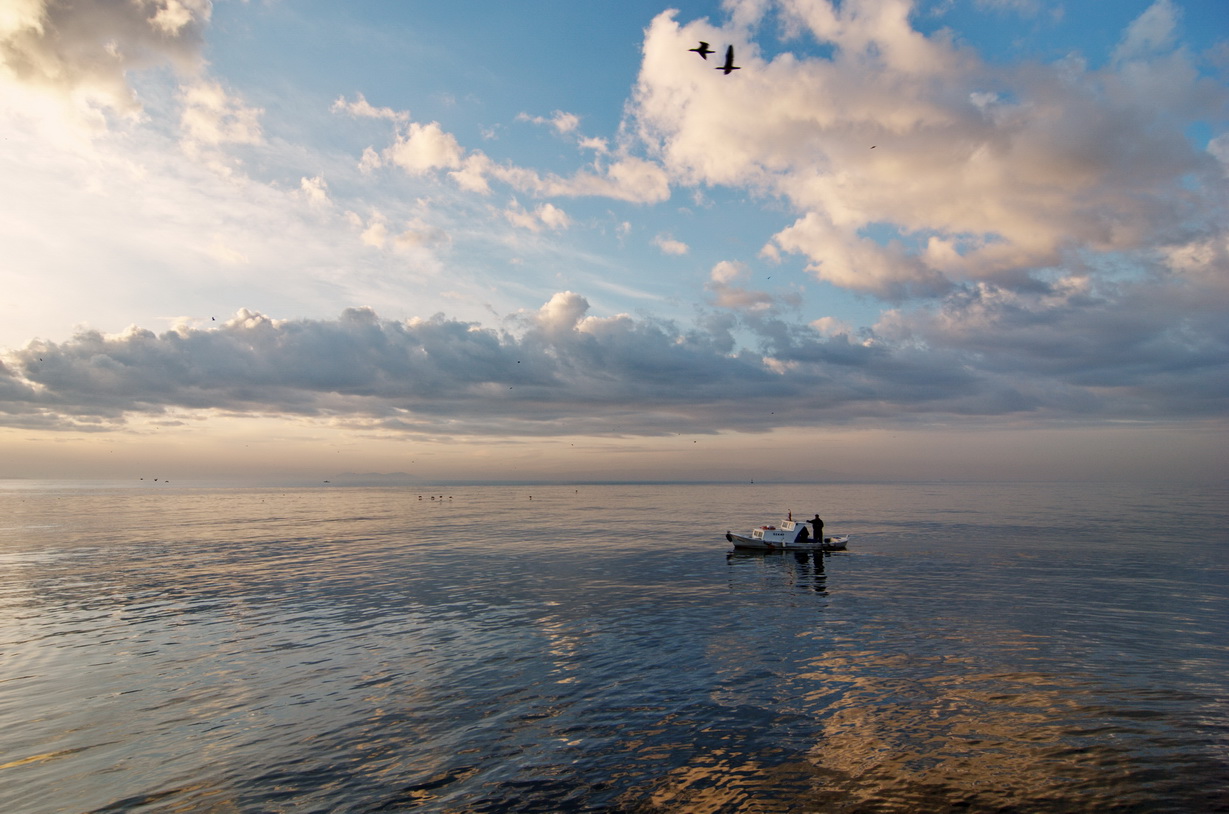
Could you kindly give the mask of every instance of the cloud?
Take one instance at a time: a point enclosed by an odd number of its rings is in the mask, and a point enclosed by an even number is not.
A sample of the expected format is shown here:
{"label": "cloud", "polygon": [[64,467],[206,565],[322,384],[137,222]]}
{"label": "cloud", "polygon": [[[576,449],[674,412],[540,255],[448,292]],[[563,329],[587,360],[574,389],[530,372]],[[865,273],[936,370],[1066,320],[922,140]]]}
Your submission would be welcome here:
{"label": "cloud", "polygon": [[450,172],[449,177],[463,190],[487,195],[490,191],[488,176],[496,171],[494,163],[490,158],[480,151],[475,151],[466,157],[460,169]]}
{"label": "cloud", "polygon": [[[66,342],[37,341],[6,355],[0,375],[0,425],[119,429],[128,417],[176,410],[311,417],[405,433],[565,435],[579,433],[652,435],[672,432],[761,431],[784,426],[903,425],[922,420],[1021,420],[1064,423],[1215,418],[1229,405],[1229,315],[1177,277],[1159,283],[1126,285],[1111,301],[1088,280],[1068,279],[1047,293],[1022,293],[985,284],[953,294],[935,306],[889,312],[875,328],[854,332],[825,323],[820,330],[782,317],[780,309],[744,308],[736,314],[702,316],[690,329],[655,318],[591,315],[588,299],[572,291],[558,292],[538,310],[519,314],[505,331],[444,317],[387,321],[368,308],[348,309],[333,320],[278,320],[247,309],[206,329],[183,325],[161,334],[134,327],[116,336],[85,329]],[[733,264],[718,264],[711,281],[729,291],[745,272]],[[738,346],[735,331],[754,337],[757,349]],[[1162,315],[1184,312],[1177,323]]]}
{"label": "cloud", "polygon": [[331,201],[328,194],[328,186],[323,177],[318,175],[312,178],[302,177],[300,183],[300,195],[311,205],[315,207],[322,207],[330,205]]}
{"label": "cloud", "polygon": [[[824,0],[782,0],[776,3],[736,4],[743,21],[722,31],[704,20],[681,25],[672,11],[657,16],[646,31],[642,64],[628,123],[662,164],[672,183],[734,187],[779,197],[796,211],[796,220],[769,241],[767,250],[801,254],[818,280],[891,299],[939,296],[970,281],[1025,288],[1079,252],[1132,257],[1225,220],[1220,165],[1186,137],[1186,128],[1201,120],[1211,122],[1227,100],[1226,90],[1199,76],[1187,52],[1174,46],[1175,7],[1165,0],[1155,3],[1124,34],[1115,64],[1093,71],[1075,57],[1049,64],[989,65],[941,31],[928,37],[909,25],[915,4],[902,0],[835,4]],[[745,32],[772,7],[793,32],[829,49],[830,56],[802,56],[787,51],[767,60]],[[686,51],[697,39],[735,43],[743,71],[725,78]]]}
{"label": "cloud", "polygon": [[1174,47],[1177,22],[1181,12],[1168,0],[1157,0],[1136,19],[1128,28],[1114,54],[1114,58],[1119,61],[1139,59],[1170,51]]}
{"label": "cloud", "polygon": [[536,232],[546,228],[556,231],[566,229],[571,223],[569,216],[562,210],[549,203],[544,203],[535,208],[533,212],[525,211],[515,200],[504,213],[507,220],[516,226]]}
{"label": "cloud", "polygon": [[[612,156],[602,140],[584,140],[584,146],[599,153],[596,161],[569,176],[542,174],[533,169],[495,161],[480,150],[466,151],[454,135],[444,130],[440,122],[409,122],[399,127],[394,143],[381,152],[368,147],[358,165],[363,172],[370,172],[387,163],[400,167],[413,176],[423,176],[441,170],[463,190],[483,194],[490,193],[492,181],[506,184],[516,191],[540,197],[601,197],[637,203],[658,203],[670,197],[669,178],[661,166],[649,160],[625,153]],[[573,130],[571,114],[558,114],[550,123],[562,132]],[[349,110],[360,103],[347,103],[339,99],[333,107]]]}
{"label": "cloud", "polygon": [[347,212],[347,219],[352,227],[359,230],[359,239],[362,244],[377,249],[389,248],[401,252],[409,252],[445,248],[451,245],[452,240],[448,232],[439,226],[428,223],[420,218],[414,218],[405,222],[402,230],[396,233],[390,228],[386,217],[381,211],[374,211],[366,223],[357,213]]}
{"label": "cloud", "polygon": [[[1038,402],[1053,409],[1124,418],[1145,419],[1165,416],[1211,416],[1223,412],[1229,389],[1229,333],[1225,297],[1210,298],[1200,280],[1174,277],[1108,284],[1086,277],[1067,277],[1042,290],[1021,293],[984,283],[954,293],[937,306],[886,314],[874,330],[885,341],[941,352],[958,351],[979,375],[1026,383],[1037,393]],[[1229,269],[1223,255],[1215,261],[1216,275],[1223,276]]]}
{"label": "cloud", "polygon": [[[732,19],[725,29],[665,14],[648,28],[636,91],[616,140],[582,140],[572,113],[534,120],[592,150],[575,170],[553,174],[472,151],[439,122],[412,122],[409,113],[339,96],[334,113],[386,123],[386,141],[364,150],[358,172],[304,146],[266,145],[261,112],[224,84],[200,74],[199,36],[208,19],[208,3],[80,3],[73,7],[126,32],[107,51],[57,3],[10,4],[0,15],[0,48],[9,80],[19,76],[15,53],[61,73],[25,72],[20,81],[112,111],[134,113],[129,71],[144,65],[180,65],[183,147],[207,158],[229,145],[257,145],[270,180],[213,174],[175,149],[173,127],[135,127],[94,144],[110,163],[62,161],[23,173],[9,206],[10,242],[25,252],[8,278],[12,291],[56,290],[57,322],[88,311],[100,325],[123,325],[133,314],[195,313],[200,301],[265,304],[294,296],[299,314],[336,314],[342,304],[375,302],[400,314],[439,307],[437,275],[448,275],[465,316],[515,310],[522,302],[485,303],[484,282],[466,286],[465,266],[489,268],[488,247],[536,243],[506,224],[543,234],[577,228],[561,199],[588,196],[653,205],[682,185],[699,201],[716,185],[744,192],[780,220],[763,234],[766,256],[799,255],[819,281],[892,300],[893,309],[872,327],[859,329],[810,304],[804,319],[797,292],[759,289],[744,264],[713,265],[692,325],[626,313],[599,317],[581,294],[562,292],[494,329],[456,316],[395,321],[358,308],[329,319],[274,320],[249,310],[224,324],[112,335],[87,330],[63,342],[36,342],[4,356],[0,379],[0,425],[114,429],[132,417],[172,410],[303,416],[411,433],[657,433],[964,419],[1072,422],[1220,417],[1227,406],[1229,243],[1224,191],[1229,139],[1223,134],[1202,147],[1187,135],[1226,101],[1225,89],[1202,81],[1178,39],[1179,9],[1161,0],[1123,31],[1111,62],[1094,70],[1074,56],[1049,64],[988,64],[943,33],[924,35],[909,25],[916,6],[896,0],[757,2],[727,3]],[[822,58],[756,48],[770,14],[819,46]],[[70,217],[96,259],[86,281],[74,276],[83,262],[46,261]],[[737,44],[742,72],[725,78],[686,50],[699,38]],[[651,297],[628,275],[592,283],[609,295]],[[550,273],[526,262],[505,288],[537,289]],[[150,268],[193,282],[191,289],[148,285]],[[22,314],[20,340],[46,333],[47,317]],[[663,231],[652,242],[665,254],[684,255],[687,245]],[[467,241],[455,270],[441,267],[454,238]],[[606,227],[628,236],[627,214],[611,212]],[[44,207],[34,232],[21,220],[30,206]],[[510,205],[472,200],[498,191]],[[439,180],[469,195],[424,188]],[[29,22],[49,8],[45,32]],[[995,3],[1025,13],[1032,4]]]}
{"label": "cloud", "polygon": [[749,271],[744,264],[728,261],[721,261],[710,271],[710,281],[704,286],[713,296],[713,301],[716,306],[723,308],[753,312],[763,312],[782,304],[791,305],[795,307],[799,304],[799,298],[795,295],[779,298],[763,291],[757,291],[733,284],[749,275]]}
{"label": "cloud", "polygon": [[551,299],[538,310],[534,326],[550,335],[559,336],[575,330],[589,309],[589,302],[583,296],[571,291],[555,293]]}
{"label": "cloud", "polygon": [[208,149],[228,144],[260,144],[263,139],[260,120],[263,110],[247,106],[232,96],[216,81],[201,80],[180,89],[183,108],[181,116],[182,142],[186,151],[192,156]]}
{"label": "cloud", "polygon": [[588,137],[586,138],[581,138],[578,143],[581,148],[591,150],[600,155],[608,154],[610,151],[609,145],[606,139],[598,137]]}
{"label": "cloud", "polygon": [[580,117],[574,114],[556,110],[550,118],[546,118],[522,113],[517,116],[518,120],[530,122],[539,125],[545,125],[553,127],[560,134],[572,133],[579,127]]}
{"label": "cloud", "polygon": [[812,321],[808,324],[823,336],[828,337],[840,335],[850,335],[854,333],[854,329],[852,325],[842,320],[830,316],[828,317],[823,317]]}
{"label": "cloud", "polygon": [[359,161],[358,168],[363,174],[368,175],[383,165],[383,162],[378,152],[373,147],[366,147]]}
{"label": "cloud", "polygon": [[940,238],[932,238],[926,255],[919,257],[910,254],[899,240],[885,245],[856,233],[850,234],[819,213],[810,212],[774,237],[767,253],[772,256],[777,248],[814,258],[810,268],[820,279],[851,290],[869,290],[886,298],[895,299],[942,294],[952,285],[941,271],[927,264],[927,260],[944,266],[962,264],[963,256],[946,241]]}
{"label": "cloud", "polygon": [[606,164],[595,164],[595,171],[581,171],[570,177],[551,176],[533,182],[529,186],[542,194],[574,197],[583,196],[604,197],[636,203],[657,203],[667,200],[670,195],[669,179],[663,169],[653,162],[633,156],[627,156]]}
{"label": "cloud", "polygon": [[14,0],[0,14],[0,64],[12,80],[52,92],[81,105],[134,116],[142,107],[127,79],[128,72],[168,64],[189,75],[201,68],[203,33],[211,18],[211,0],[132,0],[128,3],[96,0]]}
{"label": "cloud", "polygon": [[679,256],[687,254],[689,250],[689,246],[684,242],[676,240],[670,235],[662,233],[655,236],[652,241],[653,245],[657,246],[664,254]]}
{"label": "cloud", "polygon": [[[694,396],[670,391],[673,384],[690,381],[710,399],[723,388],[721,370],[745,363],[710,355],[668,327],[617,317],[602,319],[585,316],[589,305],[580,295],[564,291],[525,320],[521,337],[446,318],[386,322],[367,309],[349,309],[336,321],[276,320],[245,309],[213,331],[184,327],[159,335],[135,327],[115,337],[87,330],[65,344],[38,342],[15,355],[13,369],[0,382],[6,401],[0,407],[9,425],[46,424],[54,413],[64,426],[120,422],[126,413],[159,413],[170,408],[332,417],[407,430],[452,427],[457,432],[563,432],[568,421],[597,426],[612,412],[637,413],[643,397],[684,407]],[[659,432],[647,424],[641,431]]]}
{"label": "cloud", "polygon": [[367,118],[384,119],[396,122],[408,122],[410,118],[408,111],[399,111],[386,107],[377,108],[371,105],[362,93],[357,93],[354,102],[347,102],[344,96],[339,97],[332,105],[331,110],[338,113],[346,113],[353,117],[360,118]]}
{"label": "cloud", "polygon": [[454,136],[444,131],[438,121],[425,124],[412,122],[399,134],[394,144],[384,151],[383,156],[385,160],[413,175],[421,175],[436,169],[455,169],[461,167],[463,152]]}
{"label": "cloud", "polygon": [[599,197],[641,204],[660,203],[670,197],[670,185],[666,173],[655,163],[633,156],[625,156],[609,161],[602,159],[570,176],[551,174],[543,176],[536,171],[512,165],[499,165],[483,156],[479,158],[471,157],[463,173],[453,173],[454,178],[463,186],[476,189],[480,186],[475,178],[499,180],[522,192],[542,197]]}
{"label": "cloud", "polygon": [[383,248],[389,237],[389,233],[386,223],[382,220],[376,219],[371,222],[363,231],[360,236],[361,243],[376,248]]}
{"label": "cloud", "polygon": [[442,228],[417,219],[406,222],[406,228],[393,238],[393,246],[399,250],[406,251],[420,249],[432,249],[446,247],[451,244],[451,236]]}
{"label": "cloud", "polygon": [[600,155],[609,154],[610,148],[607,139],[599,137],[583,136],[578,133],[581,117],[575,114],[556,110],[551,117],[532,116],[526,113],[522,113],[517,116],[518,120],[532,123],[541,126],[548,126],[554,129],[560,136],[569,135],[573,136],[577,145],[582,149],[591,150]]}

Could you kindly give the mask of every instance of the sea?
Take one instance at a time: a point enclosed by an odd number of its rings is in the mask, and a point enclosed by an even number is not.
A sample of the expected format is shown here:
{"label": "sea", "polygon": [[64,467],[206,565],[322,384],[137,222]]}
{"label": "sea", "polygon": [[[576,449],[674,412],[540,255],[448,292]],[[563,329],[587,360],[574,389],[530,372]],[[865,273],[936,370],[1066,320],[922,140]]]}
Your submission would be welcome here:
{"label": "sea", "polygon": [[[0,811],[10,814],[79,812],[1229,812],[1229,485],[1047,484],[1034,483],[505,485],[248,487],[0,481]],[[846,553],[734,553],[724,534],[775,522],[821,514],[828,533],[851,536]]]}

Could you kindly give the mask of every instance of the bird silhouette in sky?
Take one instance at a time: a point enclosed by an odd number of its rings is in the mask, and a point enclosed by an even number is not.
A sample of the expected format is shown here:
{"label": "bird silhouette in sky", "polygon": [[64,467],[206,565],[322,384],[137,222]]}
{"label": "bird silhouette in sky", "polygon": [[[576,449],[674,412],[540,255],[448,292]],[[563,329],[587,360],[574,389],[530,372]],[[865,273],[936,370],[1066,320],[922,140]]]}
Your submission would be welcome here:
{"label": "bird silhouette in sky", "polygon": [[689,49],[689,51],[696,52],[703,58],[706,60],[709,53],[715,53],[709,47],[709,43],[704,41],[700,41],[699,46],[696,48]]}
{"label": "bird silhouette in sky", "polygon": [[727,47],[725,60],[724,64],[715,69],[723,71],[724,75],[729,75],[732,71],[741,69],[740,67],[734,65],[734,47],[731,45]]}

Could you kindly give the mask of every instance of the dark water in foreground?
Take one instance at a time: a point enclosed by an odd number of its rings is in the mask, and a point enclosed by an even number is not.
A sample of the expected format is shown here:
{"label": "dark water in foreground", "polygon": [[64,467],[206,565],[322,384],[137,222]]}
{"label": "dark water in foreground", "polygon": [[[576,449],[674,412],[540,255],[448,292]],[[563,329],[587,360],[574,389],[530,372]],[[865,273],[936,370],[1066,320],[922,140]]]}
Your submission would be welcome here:
{"label": "dark water in foreground", "polygon": [[[292,490],[16,488],[0,488],[0,812],[559,811],[668,812],[1163,812],[1229,811],[1229,540],[1226,489],[1151,491],[1130,487],[1012,485],[444,487],[451,500],[429,501],[414,489],[321,488]],[[723,533],[777,519],[786,511],[824,514],[829,532],[853,534],[848,554],[728,556]]]}

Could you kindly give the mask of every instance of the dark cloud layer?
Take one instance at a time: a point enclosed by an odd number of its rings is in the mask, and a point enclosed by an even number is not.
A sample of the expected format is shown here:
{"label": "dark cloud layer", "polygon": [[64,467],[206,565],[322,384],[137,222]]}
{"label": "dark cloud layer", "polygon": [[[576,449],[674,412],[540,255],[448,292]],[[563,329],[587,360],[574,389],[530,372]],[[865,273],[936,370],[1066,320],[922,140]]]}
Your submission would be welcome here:
{"label": "dark cloud layer", "polygon": [[[591,318],[585,298],[567,291],[502,331],[439,316],[427,320],[387,321],[368,309],[347,309],[335,320],[276,320],[244,310],[217,328],[186,327],[160,334],[136,328],[116,337],[85,330],[64,343],[38,341],[9,355],[0,373],[0,421],[9,426],[99,430],[121,427],[129,416],[183,410],[326,417],[364,426],[431,435],[500,434],[556,435],[595,434],[649,435],[857,423],[908,423],[924,419],[1016,416],[1031,421],[1182,419],[1224,415],[1229,399],[1229,331],[1225,315],[1190,301],[1181,320],[1164,321],[1157,299],[1183,299],[1182,286],[1172,283],[1125,286],[1112,297],[1089,291],[1045,292],[1029,297],[984,286],[966,289],[932,310],[895,313],[861,336],[823,337],[811,327],[760,315],[712,314],[687,331],[670,322],[624,316]],[[734,336],[753,337],[754,348],[738,346]]]}

